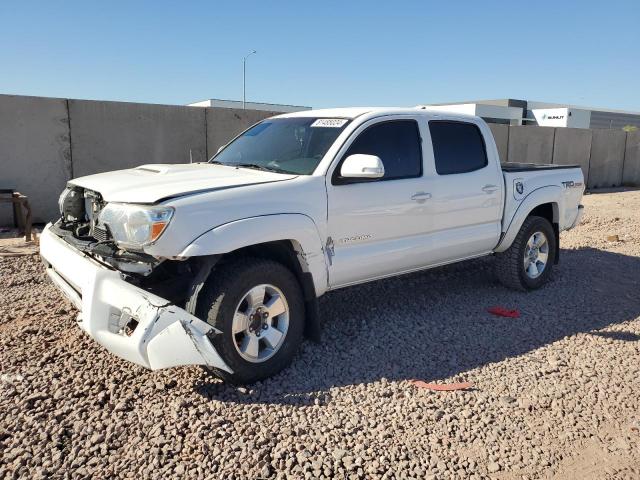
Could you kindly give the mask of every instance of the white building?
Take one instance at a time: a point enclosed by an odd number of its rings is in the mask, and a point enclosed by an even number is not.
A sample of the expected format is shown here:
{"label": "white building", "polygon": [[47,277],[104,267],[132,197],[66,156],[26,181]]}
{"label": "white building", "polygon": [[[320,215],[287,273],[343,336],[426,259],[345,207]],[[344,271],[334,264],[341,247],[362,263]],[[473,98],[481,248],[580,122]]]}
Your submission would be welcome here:
{"label": "white building", "polygon": [[531,113],[536,121],[534,123],[540,126],[562,127],[581,128],[591,128],[591,110],[568,107],[562,107],[558,108],[537,108],[531,109]]}
{"label": "white building", "polygon": [[[311,107],[265,103],[259,102],[246,102],[244,107],[248,110],[256,110],[282,113],[295,112],[305,110],[311,110]],[[235,109],[243,109],[243,101],[215,99],[208,99],[188,104],[187,106],[224,108]]]}
{"label": "white building", "polygon": [[474,115],[482,117],[486,121],[490,123],[501,123],[511,125],[521,125],[523,113],[521,108],[517,107],[472,103],[462,103],[460,104],[438,105],[428,105],[420,106],[426,110],[445,111],[452,113],[460,113]]}
{"label": "white building", "polygon": [[490,123],[499,123],[513,125],[537,125],[541,126],[602,129],[621,129],[626,126],[635,126],[640,128],[640,112],[634,112],[542,102],[512,99],[496,99],[444,104],[429,105],[429,109],[476,114]]}

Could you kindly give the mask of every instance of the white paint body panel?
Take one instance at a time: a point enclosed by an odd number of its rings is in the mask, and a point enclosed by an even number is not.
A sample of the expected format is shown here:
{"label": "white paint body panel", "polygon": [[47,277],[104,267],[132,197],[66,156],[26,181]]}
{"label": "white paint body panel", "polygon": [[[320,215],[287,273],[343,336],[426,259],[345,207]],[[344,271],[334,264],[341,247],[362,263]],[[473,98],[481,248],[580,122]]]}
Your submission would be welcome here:
{"label": "white paint body panel", "polygon": [[[277,240],[291,241],[304,270],[312,275],[317,297],[332,289],[502,251],[508,248],[530,210],[543,203],[553,203],[560,230],[571,228],[579,217],[579,203],[584,187],[580,168],[502,173],[496,146],[488,126],[478,117],[420,109],[360,108],[307,111],[286,114],[279,117],[345,118],[351,120],[310,175],[289,175],[217,165],[153,165],[75,179],[72,183],[100,193],[106,202],[157,203],[175,208],[173,219],[158,240],[144,249],[146,254],[168,259],[224,254],[246,246]],[[55,282],[82,310],[81,326],[101,344],[121,357],[150,368],[197,363],[228,369],[206,338],[210,327],[187,312],[122,280],[120,273],[75,250],[46,228],[41,241],[42,256],[51,264],[50,273]],[[422,139],[423,173],[417,178],[339,185],[330,182],[334,169],[360,131],[372,124],[392,119],[415,119]],[[478,125],[485,141],[489,165],[477,171],[453,175],[437,175],[428,126],[431,119],[469,122]],[[130,338],[111,330],[112,312],[132,311],[142,322]],[[519,195],[514,189],[515,181],[522,181],[525,190]]]}
{"label": "white paint body panel", "polygon": [[[435,162],[427,122],[423,123],[423,149],[426,161],[425,171],[428,182],[426,189],[432,196],[427,203],[432,224],[432,240],[434,247],[430,263],[440,264],[491,252],[500,235],[504,200],[503,178],[499,165],[497,149],[494,142],[485,141],[488,159],[487,167],[472,172],[450,175],[438,175],[435,168]],[[476,117],[472,117],[464,121],[477,125],[485,139],[493,139],[492,135],[485,123]]]}
{"label": "white paint body panel", "polygon": [[295,178],[295,176],[278,174],[256,170],[242,169],[228,166],[202,163],[176,165],[157,164],[141,165],[140,167],[81,177],[73,180],[72,184],[100,192],[104,200],[108,202],[140,203],[144,204],[153,203],[166,199],[191,193],[212,191],[241,186],[246,186]]}

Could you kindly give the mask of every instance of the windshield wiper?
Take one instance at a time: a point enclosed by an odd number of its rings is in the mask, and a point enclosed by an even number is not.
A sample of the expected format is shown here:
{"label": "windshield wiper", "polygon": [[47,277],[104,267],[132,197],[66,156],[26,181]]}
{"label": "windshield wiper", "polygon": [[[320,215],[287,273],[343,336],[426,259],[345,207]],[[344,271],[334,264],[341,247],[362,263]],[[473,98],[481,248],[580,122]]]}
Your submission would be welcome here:
{"label": "windshield wiper", "polygon": [[239,163],[235,164],[226,164],[232,166],[239,168],[247,168],[278,173],[285,174],[296,174],[293,172],[277,168],[267,166],[253,163]]}

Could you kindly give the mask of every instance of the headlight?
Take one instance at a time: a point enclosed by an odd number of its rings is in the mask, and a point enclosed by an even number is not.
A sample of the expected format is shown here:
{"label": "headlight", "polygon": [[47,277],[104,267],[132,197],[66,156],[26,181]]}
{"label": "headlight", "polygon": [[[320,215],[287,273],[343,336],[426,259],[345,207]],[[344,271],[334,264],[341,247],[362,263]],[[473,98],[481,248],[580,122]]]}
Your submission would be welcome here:
{"label": "headlight", "polygon": [[110,203],[99,213],[98,223],[108,226],[110,233],[117,244],[122,247],[140,248],[153,242],[158,239],[165,229],[173,215],[174,209],[170,207],[157,206],[159,207],[126,204]]}

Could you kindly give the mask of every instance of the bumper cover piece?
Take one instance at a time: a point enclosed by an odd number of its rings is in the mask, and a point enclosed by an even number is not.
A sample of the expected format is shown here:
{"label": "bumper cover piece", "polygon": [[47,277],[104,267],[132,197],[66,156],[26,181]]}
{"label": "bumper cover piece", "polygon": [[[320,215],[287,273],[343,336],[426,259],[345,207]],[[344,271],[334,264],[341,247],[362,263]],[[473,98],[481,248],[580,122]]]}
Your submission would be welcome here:
{"label": "bumper cover piece", "polygon": [[153,370],[184,365],[206,365],[233,373],[216,351],[209,339],[209,335],[221,333],[210,325],[164,299],[139,288],[123,280],[120,272],[100,263],[88,255],[72,247],[51,231],[48,224],[40,238],[41,252],[49,277],[80,311],[78,323],[88,334],[109,351],[122,358]]}

